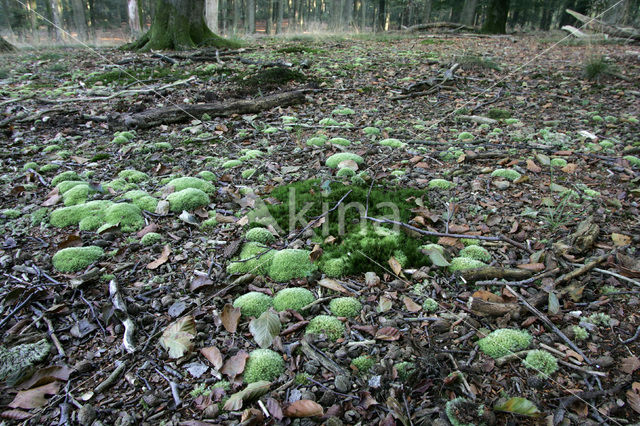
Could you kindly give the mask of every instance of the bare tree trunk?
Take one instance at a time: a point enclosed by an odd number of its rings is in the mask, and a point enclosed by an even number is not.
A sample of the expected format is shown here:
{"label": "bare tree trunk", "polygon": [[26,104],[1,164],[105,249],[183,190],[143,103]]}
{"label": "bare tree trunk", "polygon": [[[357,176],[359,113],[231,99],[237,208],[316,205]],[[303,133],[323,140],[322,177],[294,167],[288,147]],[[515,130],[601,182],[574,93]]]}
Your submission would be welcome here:
{"label": "bare tree trunk", "polygon": [[274,7],[274,0],[268,0],[268,11],[266,23],[266,34],[270,35],[273,33]]}
{"label": "bare tree trunk", "polygon": [[50,5],[52,17],[53,29],[53,33],[55,42],[61,42],[64,38],[64,30],[62,29],[61,12],[61,7],[60,0],[50,0]]}
{"label": "bare tree trunk", "polygon": [[2,13],[0,13],[0,25],[6,29],[8,33],[13,34],[13,31],[9,17],[10,12],[9,10],[8,1],[6,0],[1,0],[0,3]]}
{"label": "bare tree trunk", "polygon": [[217,33],[218,31],[218,9],[219,7],[218,0],[205,0],[205,18],[207,25],[212,32]]}
{"label": "bare tree trunk", "polygon": [[252,34],[256,33],[255,32],[255,17],[256,5],[255,0],[247,0],[247,20],[246,27],[247,33]]}
{"label": "bare tree trunk", "polygon": [[481,30],[485,33],[496,34],[506,34],[506,26],[510,5],[510,0],[490,0],[487,11],[486,17]]}
{"label": "bare tree trunk", "polygon": [[84,6],[84,2],[81,0],[71,0],[72,9],[73,13],[73,20],[76,31],[80,40],[85,41],[88,39],[88,29],[86,15]]}
{"label": "bare tree trunk", "polygon": [[360,0],[361,23],[361,30],[363,33],[366,29],[366,9],[367,5],[366,4],[366,0]]}
{"label": "bare tree trunk", "polygon": [[[32,37],[34,41],[39,42],[40,40],[38,24],[37,20],[36,5],[36,0],[30,0],[26,3],[27,11],[28,9],[30,28],[31,26]],[[8,13],[8,8],[7,11]]]}
{"label": "bare tree trunk", "polygon": [[430,0],[425,0],[424,8],[423,13],[423,18],[422,22],[425,23],[429,23],[430,21],[432,6],[432,1]]}
{"label": "bare tree trunk", "polygon": [[284,0],[276,0],[277,2],[277,17],[276,30],[276,34],[281,34],[283,30],[284,8]]}
{"label": "bare tree trunk", "polygon": [[232,0],[233,2],[233,20],[232,22],[233,32],[238,32],[240,24],[241,8],[241,0]]}
{"label": "bare tree trunk", "polygon": [[465,25],[472,26],[474,25],[477,6],[477,0],[465,0],[464,6],[461,15],[461,23]]}
{"label": "bare tree trunk", "polygon": [[137,39],[142,32],[140,21],[140,16],[139,11],[138,4],[137,0],[127,0],[127,6],[129,27],[131,32],[132,39]]}

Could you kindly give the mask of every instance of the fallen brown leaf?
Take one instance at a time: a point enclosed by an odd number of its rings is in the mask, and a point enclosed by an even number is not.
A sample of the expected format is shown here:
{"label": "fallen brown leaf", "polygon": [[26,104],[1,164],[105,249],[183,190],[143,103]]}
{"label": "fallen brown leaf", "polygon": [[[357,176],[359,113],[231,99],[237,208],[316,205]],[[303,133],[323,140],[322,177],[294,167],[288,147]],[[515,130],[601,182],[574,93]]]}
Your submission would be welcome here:
{"label": "fallen brown leaf", "polygon": [[222,355],[219,349],[214,346],[203,348],[200,351],[203,356],[210,362],[216,370],[220,370],[223,365],[223,360]]}
{"label": "fallen brown leaf", "polygon": [[171,254],[171,249],[169,245],[165,245],[161,254],[157,259],[151,262],[147,265],[147,269],[151,269],[152,270],[156,269],[160,266],[167,262],[170,254]]}
{"label": "fallen brown leaf", "polygon": [[323,407],[314,401],[310,400],[298,400],[293,403],[287,407],[284,411],[284,415],[288,417],[293,417],[298,418],[305,417],[322,416],[324,413]]}
{"label": "fallen brown leaf", "polygon": [[238,353],[227,360],[220,371],[223,374],[227,375],[231,381],[238,375],[242,373],[245,367],[246,361],[249,356],[247,352],[241,349]]}
{"label": "fallen brown leaf", "polygon": [[58,393],[60,386],[59,382],[53,382],[48,384],[28,390],[18,392],[14,399],[8,406],[12,408],[16,408],[31,409],[41,407],[47,404],[48,400],[46,399],[46,395],[54,395]]}
{"label": "fallen brown leaf", "polygon": [[241,308],[234,308],[231,304],[227,303],[223,308],[221,315],[221,321],[225,329],[230,333],[235,333],[236,331],[241,314]]}

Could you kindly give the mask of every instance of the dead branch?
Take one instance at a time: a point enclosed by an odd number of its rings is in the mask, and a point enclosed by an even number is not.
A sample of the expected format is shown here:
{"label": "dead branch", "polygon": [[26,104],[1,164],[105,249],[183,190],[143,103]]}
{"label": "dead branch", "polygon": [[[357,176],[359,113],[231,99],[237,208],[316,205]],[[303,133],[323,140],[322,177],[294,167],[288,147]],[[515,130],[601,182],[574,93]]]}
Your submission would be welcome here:
{"label": "dead branch", "polygon": [[243,100],[236,100],[224,103],[216,103],[189,105],[182,105],[153,109],[132,115],[119,116],[114,124],[119,127],[136,128],[149,128],[164,124],[170,124],[188,121],[206,114],[212,117],[218,117],[229,116],[233,114],[247,114],[259,112],[277,107],[284,107],[304,103],[306,90],[297,90],[269,95],[262,98]]}
{"label": "dead branch", "polygon": [[435,22],[431,23],[419,24],[408,27],[403,30],[406,32],[413,32],[426,30],[433,29],[439,29],[444,28],[449,29],[455,31],[461,31],[459,30],[474,32],[478,31],[478,27],[468,26],[463,24],[450,22]]}
{"label": "dead branch", "polygon": [[608,24],[595,18],[588,17],[570,9],[566,9],[566,12],[584,24],[584,28],[587,28],[597,32],[602,32],[614,36],[636,40],[640,40],[640,31],[631,27],[621,27]]}
{"label": "dead branch", "polygon": [[517,319],[520,315],[520,305],[513,303],[501,303],[488,301],[474,297],[470,297],[467,306],[474,314],[481,316],[501,317],[507,314],[511,314],[512,318]]}
{"label": "dead branch", "polygon": [[555,281],[555,286],[566,283],[580,276],[585,274],[600,264],[607,260],[612,253],[608,253],[597,258],[587,264],[568,273],[563,275]]}
{"label": "dead branch", "polygon": [[533,273],[529,270],[512,268],[504,268],[489,266],[461,271],[461,276],[468,282],[472,282],[484,280],[502,279],[524,280],[531,277]]}

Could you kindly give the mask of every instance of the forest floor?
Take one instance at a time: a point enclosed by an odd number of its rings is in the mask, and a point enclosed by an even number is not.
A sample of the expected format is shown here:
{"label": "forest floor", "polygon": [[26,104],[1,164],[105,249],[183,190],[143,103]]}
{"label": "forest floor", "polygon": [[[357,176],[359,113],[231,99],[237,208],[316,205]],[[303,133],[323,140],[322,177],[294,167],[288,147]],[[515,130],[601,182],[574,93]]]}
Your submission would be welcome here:
{"label": "forest floor", "polygon": [[[630,424],[640,417],[640,213],[637,206],[640,193],[640,49],[637,45],[560,43],[542,36],[494,37],[394,34],[378,36],[264,38],[238,51],[139,54],[114,50],[61,49],[3,54],[0,69],[1,248],[0,379],[5,380],[0,414],[7,422],[103,424],[405,424]],[[227,273],[260,206],[275,215],[269,248],[309,250],[308,256],[284,267],[298,277],[284,282],[260,274],[247,257],[229,272],[255,272],[240,276]],[[294,105],[217,117],[218,109],[167,125],[134,114],[165,107],[223,103],[304,89]],[[336,232],[337,213],[350,202],[367,204],[387,198],[399,205],[400,232],[356,228],[358,219],[348,215],[345,235]],[[287,287],[307,288],[318,301],[303,309],[270,311],[253,320],[231,304],[250,290],[270,296]],[[328,305],[338,296],[354,296],[362,305],[335,336],[305,334],[305,328],[318,314],[342,314]],[[284,358],[284,373],[276,364],[250,376],[268,379],[247,386],[242,374],[259,342]],[[300,212],[303,204],[286,205],[290,187],[303,202],[329,200],[329,212],[309,208],[308,225],[286,230],[288,208]],[[491,348],[479,350],[478,340],[503,327],[527,331],[533,341],[498,340]],[[172,195],[184,186],[199,188],[183,213]],[[481,268],[455,271],[459,255],[482,257]],[[345,151],[355,154],[335,168],[326,166],[327,157]],[[539,348],[556,361],[534,364]],[[126,133],[123,124],[137,121],[141,126]],[[80,254],[68,249],[93,246]],[[477,242],[485,249],[464,248]]]}

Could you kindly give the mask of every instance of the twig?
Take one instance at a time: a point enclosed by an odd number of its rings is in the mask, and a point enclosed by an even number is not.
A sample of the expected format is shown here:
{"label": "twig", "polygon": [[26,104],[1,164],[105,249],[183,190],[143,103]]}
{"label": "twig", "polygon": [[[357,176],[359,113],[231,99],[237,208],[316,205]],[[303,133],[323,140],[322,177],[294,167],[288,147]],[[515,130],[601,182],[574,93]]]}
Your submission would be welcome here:
{"label": "twig", "polygon": [[477,281],[473,285],[486,286],[496,285],[498,286],[502,285],[521,286],[531,283],[537,280],[554,274],[558,272],[560,268],[555,268],[550,270],[529,278],[523,280],[507,282],[495,280]]}
{"label": "twig", "polygon": [[608,390],[594,391],[588,391],[582,392],[563,398],[560,402],[559,407],[554,414],[553,424],[556,425],[562,422],[567,407],[571,406],[574,402],[579,401],[592,400],[601,397],[615,394],[630,384],[631,380],[627,379]]}
{"label": "twig", "polygon": [[631,283],[636,286],[640,287],[640,282],[637,281],[630,278],[614,272],[607,270],[599,268],[593,268],[594,271],[605,274],[613,276],[617,278]]}
{"label": "twig", "polygon": [[638,326],[635,333],[631,338],[621,341],[622,344],[626,344],[631,343],[638,339],[640,336],[640,326]]}
{"label": "twig", "polygon": [[55,333],[55,330],[52,324],[51,320],[50,320],[45,316],[43,316],[43,319],[47,325],[50,337],[54,344],[58,352],[61,357],[66,357],[65,351],[64,350],[62,346]]}
{"label": "twig", "polygon": [[98,394],[102,392],[114,384],[115,382],[125,369],[127,365],[127,361],[123,361],[109,376],[94,389],[94,394]]}
{"label": "twig", "polygon": [[168,382],[170,387],[176,408],[180,406],[182,402],[179,395],[179,389],[177,384],[171,380],[158,369],[159,368],[154,367],[155,371]]}
{"label": "twig", "polygon": [[556,286],[570,281],[573,279],[585,274],[594,268],[608,259],[608,257],[615,253],[615,250],[614,252],[603,255],[584,265],[579,268],[572,271],[568,273],[563,275],[554,282]]}
{"label": "twig", "polygon": [[129,316],[126,304],[119,290],[118,285],[115,279],[114,279],[109,282],[109,291],[114,309],[114,314],[122,323],[125,329],[123,337],[123,345],[128,353],[133,353],[136,349],[134,341],[135,337],[135,325]]}
{"label": "twig", "polygon": [[527,310],[528,310],[535,315],[544,323],[549,327],[564,341],[575,351],[582,356],[587,364],[592,365],[593,363],[573,342],[540,311],[528,302],[517,292],[511,287],[507,285],[506,288],[508,290],[517,297],[519,301],[523,303]]}
{"label": "twig", "polygon": [[[33,292],[28,295],[26,299],[22,302],[14,309],[4,318],[0,321],[0,328],[8,321],[33,298],[35,292]],[[4,274],[5,276],[8,274]]]}

